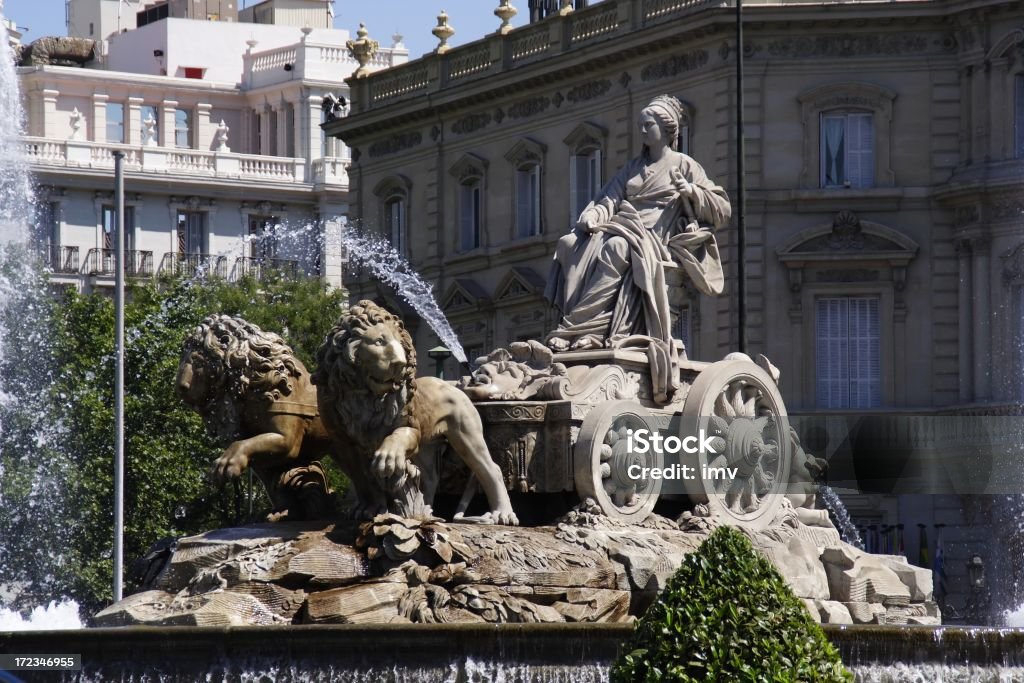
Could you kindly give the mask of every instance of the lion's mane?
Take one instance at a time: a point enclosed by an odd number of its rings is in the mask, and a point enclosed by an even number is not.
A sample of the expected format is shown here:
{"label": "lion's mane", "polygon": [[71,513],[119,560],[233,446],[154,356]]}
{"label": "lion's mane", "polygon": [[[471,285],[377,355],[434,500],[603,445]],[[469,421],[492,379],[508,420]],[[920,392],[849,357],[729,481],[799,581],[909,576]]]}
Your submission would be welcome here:
{"label": "lion's mane", "polygon": [[198,352],[202,360],[193,360],[193,365],[202,364],[207,390],[203,403],[193,407],[203,416],[208,428],[215,436],[227,440],[238,438],[240,433],[242,408],[247,401],[259,400],[268,407],[292,393],[294,389],[293,380],[301,376],[298,362],[292,349],[279,335],[264,331],[240,317],[214,314],[205,318],[182,343],[183,362],[189,360],[193,353]]}
{"label": "lion's mane", "polygon": [[[362,300],[350,308],[327,335],[317,354],[317,369],[311,379],[318,388],[318,401],[323,417],[332,429],[344,431],[354,441],[365,449],[372,451],[399,423],[415,392],[416,356],[411,337],[398,317],[369,300]],[[391,326],[406,355],[407,364],[403,372],[403,381],[400,388],[381,397],[374,396],[366,385],[365,372],[355,365],[356,352],[369,328],[382,323]]]}

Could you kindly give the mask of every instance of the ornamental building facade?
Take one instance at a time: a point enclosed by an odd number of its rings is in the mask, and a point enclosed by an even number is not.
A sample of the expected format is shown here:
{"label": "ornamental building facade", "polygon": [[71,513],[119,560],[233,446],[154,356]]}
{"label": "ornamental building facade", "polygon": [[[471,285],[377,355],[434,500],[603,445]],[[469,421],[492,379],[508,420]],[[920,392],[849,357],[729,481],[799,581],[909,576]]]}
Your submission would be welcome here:
{"label": "ornamental building facade", "polygon": [[[744,3],[747,332],[749,353],[762,353],[781,369],[786,405],[792,413],[1018,414],[1024,388],[1024,11],[1017,2],[939,0],[923,3]],[[686,105],[681,145],[732,198],[734,218],[717,236],[726,270],[726,292],[714,299],[683,285],[673,290],[674,326],[691,359],[715,361],[738,346],[736,51],[734,10],[719,3],[670,0],[604,0],[362,78],[349,80],[354,111],[325,128],[352,148],[350,222],[387,237],[430,283],[470,358],[514,340],[543,337],[559,320],[542,297],[555,245],[603,183],[640,151],[636,121],[641,110],[657,94],[675,95]],[[857,522],[905,525],[905,552],[917,554],[916,522],[949,524],[948,573],[964,575],[963,561],[985,545],[965,523],[963,498],[939,495],[924,500],[871,494],[849,498]],[[377,298],[401,309],[397,296],[355,270],[345,280],[353,298]],[[413,324],[420,353],[439,343],[428,327]],[[825,456],[842,444],[813,444]]]}

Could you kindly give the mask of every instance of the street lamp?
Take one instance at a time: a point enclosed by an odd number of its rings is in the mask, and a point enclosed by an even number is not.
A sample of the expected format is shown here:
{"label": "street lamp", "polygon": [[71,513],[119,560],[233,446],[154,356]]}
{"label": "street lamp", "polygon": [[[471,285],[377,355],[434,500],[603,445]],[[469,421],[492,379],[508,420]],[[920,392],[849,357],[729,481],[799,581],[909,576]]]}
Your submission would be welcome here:
{"label": "street lamp", "polygon": [[440,345],[429,350],[428,349],[427,355],[435,361],[436,366],[435,371],[435,375],[437,378],[444,379],[444,370],[443,366],[445,361],[453,355],[447,347]]}
{"label": "street lamp", "polygon": [[985,586],[984,563],[980,555],[974,554],[967,563],[967,567],[970,587],[972,591],[981,591]]}

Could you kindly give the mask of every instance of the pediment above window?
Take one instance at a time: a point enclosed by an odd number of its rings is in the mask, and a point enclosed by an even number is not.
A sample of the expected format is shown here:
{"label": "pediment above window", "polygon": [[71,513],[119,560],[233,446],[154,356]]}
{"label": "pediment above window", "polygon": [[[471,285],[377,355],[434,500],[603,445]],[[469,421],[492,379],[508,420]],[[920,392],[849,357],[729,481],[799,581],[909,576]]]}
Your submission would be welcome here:
{"label": "pediment above window", "polygon": [[855,283],[889,281],[897,291],[901,291],[906,281],[906,266],[917,256],[919,245],[906,235],[881,224],[860,219],[854,212],[845,210],[839,212],[830,224],[822,224],[802,231],[778,247],[776,252],[780,262],[787,267],[791,291],[798,293],[805,282],[838,283]]}
{"label": "pediment above window", "polygon": [[459,278],[448,289],[441,301],[441,307],[447,313],[476,309],[482,304],[489,302],[489,298],[485,289],[474,280]]}
{"label": "pediment above window", "polygon": [[496,289],[495,300],[500,302],[517,300],[526,297],[532,297],[542,294],[547,283],[541,276],[531,269],[526,267],[513,267],[501,281]]}
{"label": "pediment above window", "polygon": [[531,138],[525,137],[518,142],[505,154],[505,158],[515,166],[521,166],[529,164],[542,164],[546,149],[546,145]]}
{"label": "pediment above window", "polygon": [[470,153],[466,153],[454,164],[450,168],[448,173],[457,178],[460,184],[473,179],[483,178],[485,174],[488,164],[487,160],[477,155]]}
{"label": "pediment above window", "polygon": [[564,143],[573,150],[603,149],[605,145],[605,141],[607,137],[607,129],[591,122],[585,122],[580,124],[564,139]]}
{"label": "pediment above window", "polygon": [[373,189],[374,195],[381,198],[397,194],[408,196],[411,189],[412,181],[407,177],[400,174],[396,174],[380,180]]}

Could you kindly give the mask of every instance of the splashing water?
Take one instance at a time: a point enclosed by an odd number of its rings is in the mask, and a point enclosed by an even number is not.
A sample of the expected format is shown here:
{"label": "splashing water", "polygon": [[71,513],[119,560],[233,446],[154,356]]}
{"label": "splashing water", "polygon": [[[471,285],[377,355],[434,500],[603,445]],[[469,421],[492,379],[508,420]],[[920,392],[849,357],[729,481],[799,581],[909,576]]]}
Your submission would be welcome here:
{"label": "splashing water", "polygon": [[14,64],[14,56],[9,44],[2,13],[0,13],[0,242],[25,242],[26,228],[33,216],[34,194],[21,139],[25,119]]}
{"label": "splashing water", "polygon": [[79,606],[74,600],[64,600],[59,603],[52,601],[45,607],[41,606],[34,608],[28,618],[23,618],[18,612],[0,608],[0,631],[60,630],[79,629],[83,627],[79,617]]}
{"label": "splashing water", "polygon": [[847,509],[833,489],[826,485],[821,485],[819,489],[822,499],[840,533],[842,540],[847,543],[863,550],[864,546],[856,527],[853,523]]}
{"label": "splashing water", "polygon": [[352,266],[367,268],[373,277],[393,288],[400,297],[409,304],[430,327],[461,364],[468,361],[461,344],[435,299],[432,286],[413,270],[408,261],[385,239],[347,228],[334,235],[329,226],[339,224],[340,218],[326,221],[309,222],[299,227],[286,223],[270,226],[264,235],[244,237],[244,246],[256,245],[256,251],[281,256],[299,256],[312,263],[314,259],[310,251],[328,248],[346,252]]}
{"label": "splashing water", "polygon": [[467,358],[459,341],[433,296],[432,286],[423,280],[409,265],[407,260],[393,248],[388,241],[353,231],[345,231],[341,237],[341,242],[354,266],[366,266],[375,278],[393,287],[400,296],[415,309],[418,314],[434,331],[443,343],[460,363],[467,363]]}

